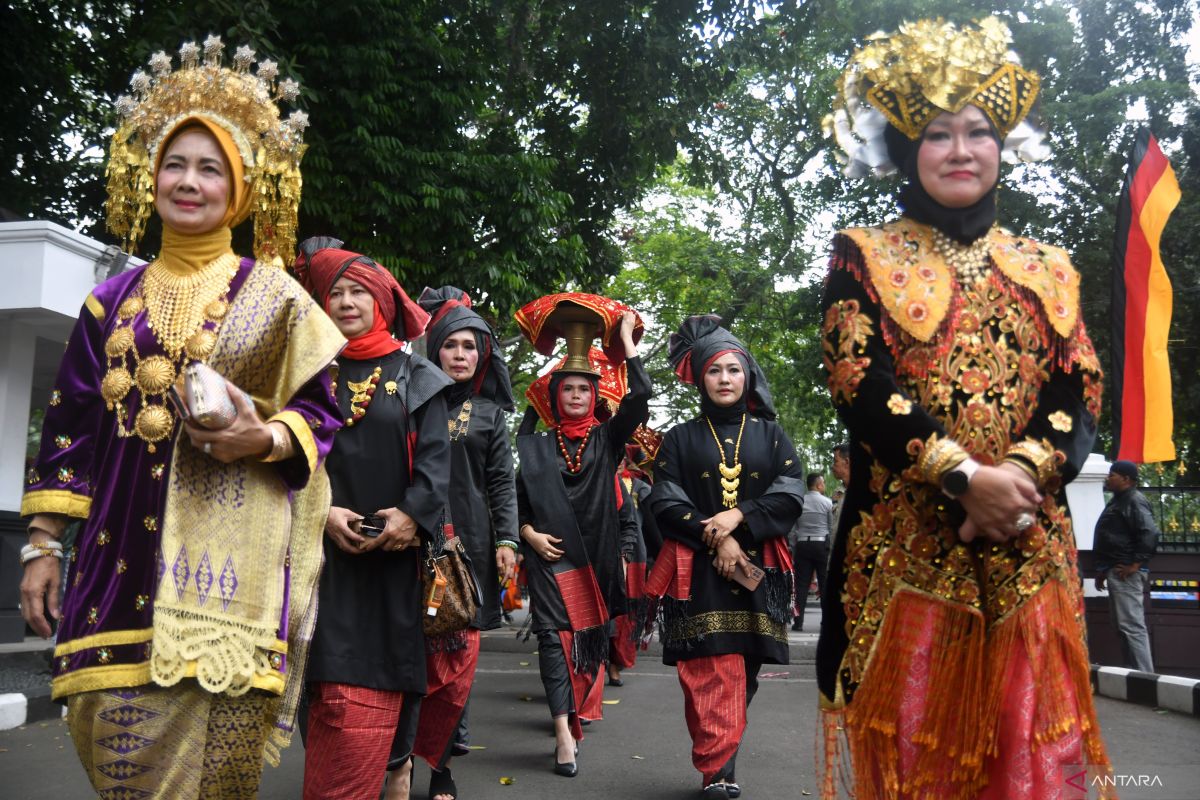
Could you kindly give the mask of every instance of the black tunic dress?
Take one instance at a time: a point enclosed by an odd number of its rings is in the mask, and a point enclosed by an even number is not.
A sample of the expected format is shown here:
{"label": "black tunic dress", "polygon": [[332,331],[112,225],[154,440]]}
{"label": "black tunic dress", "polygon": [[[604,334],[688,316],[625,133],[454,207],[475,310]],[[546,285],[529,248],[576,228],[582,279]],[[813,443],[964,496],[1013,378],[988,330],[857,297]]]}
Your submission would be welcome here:
{"label": "black tunic dress", "polygon": [[[610,618],[626,612],[626,599],[621,554],[621,529],[616,499],[616,475],[626,444],[636,427],[647,420],[651,385],[640,358],[627,360],[629,392],[612,418],[592,429],[579,473],[570,473],[560,455],[555,460],[586,549],[589,563],[594,569]],[[532,601],[532,630],[570,630],[571,626],[561,602],[550,564],[542,559],[527,544],[523,544]],[[555,487],[528,486],[519,472],[517,484],[519,519],[521,526],[527,523],[540,532],[554,534],[553,530],[537,519],[530,501],[530,492],[559,490]],[[574,454],[579,442],[567,438],[569,450]],[[554,437],[553,432],[543,432],[534,436]]]}
{"label": "black tunic dress", "polygon": [[[324,551],[326,560],[319,584],[319,610],[308,670],[308,681],[345,683],[383,690],[425,693],[426,681],[419,546],[396,552],[374,551],[357,555],[347,554],[326,536]],[[414,519],[423,538],[439,523],[449,486],[450,458],[445,400],[440,392],[414,411],[409,421],[400,392],[389,392],[387,387],[406,359],[419,359],[420,369],[440,370],[418,357],[399,352],[365,362],[341,358],[336,397],[343,415],[350,416],[348,382],[366,380],[377,365],[383,367],[379,385],[361,421],[338,432],[326,464],[332,485],[332,504],[364,515],[395,506]],[[416,434],[410,454],[409,432]]]}
{"label": "black tunic dress", "polygon": [[[649,505],[664,539],[676,541],[694,553],[690,599],[663,598],[663,629],[664,663],[671,665],[685,659],[737,652],[770,663],[788,663],[786,623],[790,618],[790,580],[777,568],[771,568],[756,591],[751,592],[720,575],[712,563],[716,552],[703,545],[701,521],[724,510],[718,465],[720,457],[712,432],[703,416],[674,427],[667,433],[656,460],[655,479]],[[765,549],[770,540],[784,537],[802,511],[803,470],[790,440],[779,424],[748,415],[738,456],[742,465],[738,498],[745,522],[732,534],[753,564],[763,569]],[[731,457],[741,428],[741,418],[713,426]]]}
{"label": "black tunic dress", "polygon": [[[517,542],[517,510],[514,465],[507,429],[505,412],[495,402],[476,394],[469,399],[472,405],[467,433],[451,444],[451,475],[449,495],[455,531],[463,540],[479,583],[483,603],[472,626],[486,631],[500,626],[499,576],[495,561],[495,548],[498,541]],[[449,410],[449,420],[456,420],[462,409],[461,402]]]}

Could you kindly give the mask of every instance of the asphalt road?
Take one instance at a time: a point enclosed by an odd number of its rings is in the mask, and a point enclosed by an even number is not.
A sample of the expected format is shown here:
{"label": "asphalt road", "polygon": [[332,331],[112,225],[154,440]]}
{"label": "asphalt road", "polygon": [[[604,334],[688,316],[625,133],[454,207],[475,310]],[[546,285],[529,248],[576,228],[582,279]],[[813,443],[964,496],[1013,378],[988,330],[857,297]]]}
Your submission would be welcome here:
{"label": "asphalt road", "polygon": [[[579,757],[580,774],[572,780],[552,774],[553,737],[531,643],[519,646],[509,640],[503,645],[512,652],[483,651],[471,707],[472,745],[481,748],[454,762],[453,769],[463,800],[550,799],[694,800],[699,794],[700,780],[690,763],[689,742],[683,717],[681,692],[674,671],[647,657],[626,674],[625,687],[606,689],[605,718],[588,726]],[[746,800],[815,797],[814,750],[817,729],[816,694],[811,665],[765,668],[760,691],[750,711],[750,723],[739,760],[738,775]],[[1140,774],[1157,769],[1178,787],[1121,793],[1126,800],[1144,797],[1156,800],[1198,800],[1200,790],[1200,719],[1097,697],[1102,726],[1117,770]],[[92,796],[63,724],[55,720],[0,733],[0,796],[9,800],[84,798]],[[281,768],[266,770],[261,797],[267,800],[290,800],[301,797],[303,751],[298,742],[285,753]],[[427,798],[428,768],[418,764],[412,798]],[[502,785],[501,778],[512,778],[512,785]]]}

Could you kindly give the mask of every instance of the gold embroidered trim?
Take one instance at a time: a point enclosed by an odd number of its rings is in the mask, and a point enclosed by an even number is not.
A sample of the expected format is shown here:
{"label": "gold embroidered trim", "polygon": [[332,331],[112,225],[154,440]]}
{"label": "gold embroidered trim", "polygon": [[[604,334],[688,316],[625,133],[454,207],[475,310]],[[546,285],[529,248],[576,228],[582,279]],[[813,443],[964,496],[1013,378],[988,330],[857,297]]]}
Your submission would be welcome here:
{"label": "gold embroidered trim", "polygon": [[150,641],[152,633],[152,628],[124,630],[110,631],[77,638],[57,645],[54,651],[54,656],[58,657],[101,646],[115,646],[141,643]]}
{"label": "gold embroidered trim", "polygon": [[[142,686],[152,681],[150,664],[143,662],[138,664],[105,665],[83,668],[54,678],[51,683],[52,699],[56,700],[66,696],[85,692],[124,687]],[[249,688],[257,689],[274,694],[282,694],[285,679],[278,671],[257,676],[252,679]],[[182,675],[186,678],[197,678],[194,663]]]}
{"label": "gold embroidered trim", "polygon": [[98,321],[102,323],[106,315],[106,310],[100,301],[95,297],[93,293],[89,293],[84,304],[87,309],[94,317]]}
{"label": "gold embroidered trim", "polygon": [[60,513],[73,517],[86,519],[89,515],[92,498],[66,490],[47,490],[28,491],[22,498],[20,514],[26,516],[42,513]]}
{"label": "gold embroidered trim", "polygon": [[293,410],[287,409],[269,418],[266,422],[279,421],[286,425],[295,437],[306,459],[310,474],[316,470],[319,456],[310,425],[300,413]]}
{"label": "gold embroidered trim", "polygon": [[770,637],[780,642],[787,643],[787,635],[784,624],[773,621],[766,613],[738,610],[734,611],[712,611],[685,618],[670,627],[667,631],[667,642],[676,642],[699,638],[709,635],[724,633],[745,633]]}

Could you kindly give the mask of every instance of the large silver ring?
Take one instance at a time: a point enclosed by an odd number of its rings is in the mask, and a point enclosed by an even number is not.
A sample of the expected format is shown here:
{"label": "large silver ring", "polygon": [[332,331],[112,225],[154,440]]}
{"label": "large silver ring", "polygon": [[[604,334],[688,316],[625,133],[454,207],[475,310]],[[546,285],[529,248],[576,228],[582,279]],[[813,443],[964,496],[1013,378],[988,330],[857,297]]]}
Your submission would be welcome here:
{"label": "large silver ring", "polygon": [[208,455],[211,455],[212,450],[212,446],[211,442],[205,442],[203,446],[203,452]]}
{"label": "large silver ring", "polygon": [[1018,515],[1014,522],[1014,527],[1019,531],[1023,532],[1035,524],[1035,519],[1034,515],[1028,512],[1023,512]]}

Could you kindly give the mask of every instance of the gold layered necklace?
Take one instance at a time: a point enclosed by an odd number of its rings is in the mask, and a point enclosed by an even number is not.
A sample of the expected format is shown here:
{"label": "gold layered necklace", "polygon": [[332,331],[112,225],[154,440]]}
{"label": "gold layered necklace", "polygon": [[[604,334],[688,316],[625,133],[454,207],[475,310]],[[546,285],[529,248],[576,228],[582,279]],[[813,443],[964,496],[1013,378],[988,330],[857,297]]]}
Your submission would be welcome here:
{"label": "gold layered necklace", "polygon": [[468,398],[463,404],[456,418],[448,420],[449,436],[451,442],[457,442],[468,433],[472,409],[472,401]]}
{"label": "gold layered necklace", "polygon": [[951,268],[961,284],[968,285],[980,282],[990,274],[988,235],[984,235],[968,245],[964,245],[954,240],[936,227],[933,231],[934,239],[934,249]]}
{"label": "gold layered necklace", "polygon": [[[167,392],[176,381],[184,360],[205,360],[210,356],[217,342],[217,328],[227,313],[229,284],[238,271],[239,258],[227,252],[196,272],[182,276],[172,273],[160,259],[152,263],[133,292],[117,309],[117,321],[105,344],[108,367],[101,384],[101,393],[108,409],[116,413],[118,437],[138,436],[147,443],[149,452],[156,452],[156,443],[169,436],[174,424],[174,416],[167,401]],[[166,354],[142,357],[137,347],[133,319],[145,309],[147,325]],[[141,406],[135,413],[124,401],[135,384],[140,392]],[[127,425],[131,413],[133,417],[132,428]]]}
{"label": "gold layered necklace", "polygon": [[732,465],[725,464],[726,454],[723,445],[710,418],[704,417],[720,453],[720,459],[718,466],[722,491],[722,503],[727,508],[734,508],[737,504],[737,497],[742,469],[740,461],[740,446],[745,428],[747,414],[743,413],[735,448]]}

